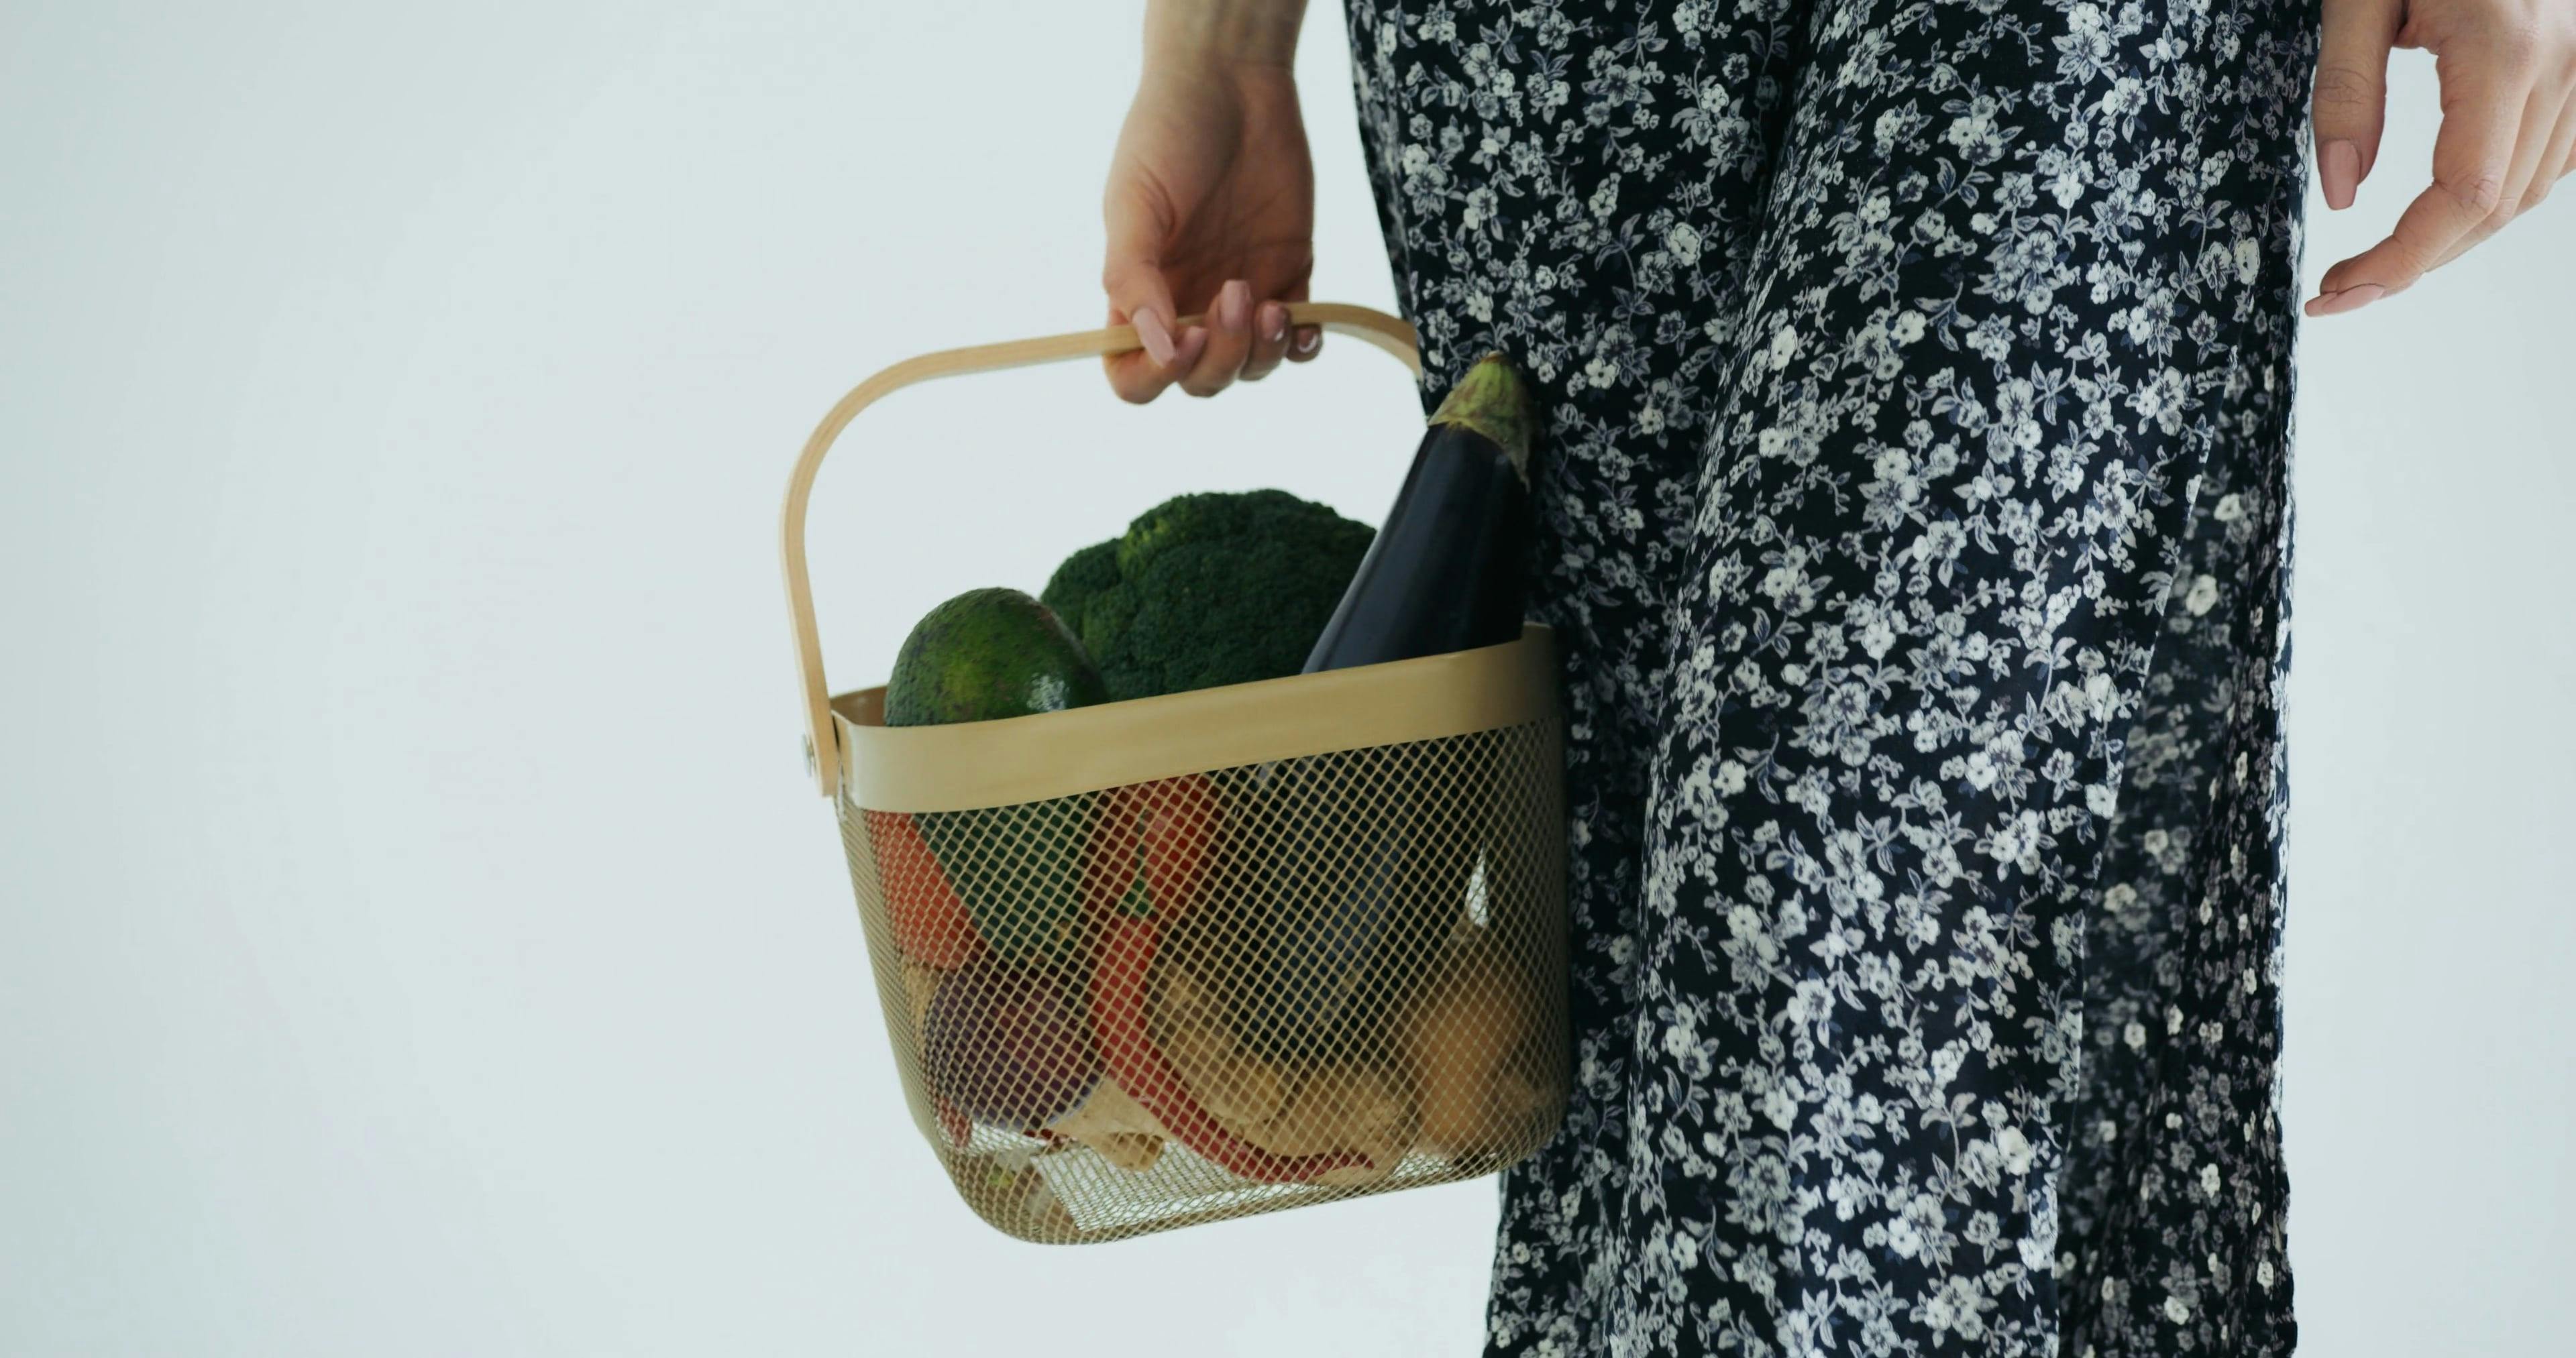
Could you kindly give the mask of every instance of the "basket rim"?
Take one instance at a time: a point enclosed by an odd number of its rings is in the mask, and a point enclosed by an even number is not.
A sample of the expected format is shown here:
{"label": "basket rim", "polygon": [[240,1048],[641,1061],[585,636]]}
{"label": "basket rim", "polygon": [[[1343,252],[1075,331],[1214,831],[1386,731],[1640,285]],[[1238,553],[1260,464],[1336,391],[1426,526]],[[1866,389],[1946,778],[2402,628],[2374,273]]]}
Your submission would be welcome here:
{"label": "basket rim", "polygon": [[898,812],[964,811],[1006,806],[1267,761],[1465,735],[1553,719],[1558,715],[1556,654],[1552,629],[1531,622],[1516,641],[1464,651],[983,722],[900,728],[882,726],[883,686],[836,695],[830,703],[841,755],[840,786],[843,803],[870,810]]}

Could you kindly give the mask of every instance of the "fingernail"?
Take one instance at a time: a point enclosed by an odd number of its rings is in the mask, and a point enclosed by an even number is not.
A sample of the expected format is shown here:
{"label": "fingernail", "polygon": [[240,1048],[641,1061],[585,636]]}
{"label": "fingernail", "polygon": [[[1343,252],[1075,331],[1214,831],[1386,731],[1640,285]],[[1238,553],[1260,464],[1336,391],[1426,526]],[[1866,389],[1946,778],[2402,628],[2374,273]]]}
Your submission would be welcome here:
{"label": "fingernail", "polygon": [[1217,321],[1230,331],[1246,328],[1250,319],[1250,292],[1247,281],[1233,279],[1221,289]]}
{"label": "fingernail", "polygon": [[1261,310],[1261,332],[1263,340],[1268,343],[1277,343],[1285,337],[1288,324],[1288,312],[1286,306],[1276,303],[1265,303]]}
{"label": "fingernail", "polygon": [[2333,139],[2324,144],[2319,151],[2320,172],[2324,194],[2330,209],[2339,210],[2350,207],[2360,175],[2361,162],[2358,146],[2348,139]]}
{"label": "fingernail", "polygon": [[1174,344],[1164,324],[1152,310],[1140,309],[1132,316],[1132,323],[1143,346],[1155,363],[1166,367],[1172,363],[1175,352]]}
{"label": "fingernail", "polygon": [[1185,369],[1193,365],[1206,348],[1209,333],[1203,326],[1191,326],[1182,334],[1169,365]]}
{"label": "fingernail", "polygon": [[1295,352],[1302,355],[1314,353],[1319,347],[1321,340],[1320,330],[1312,328],[1304,328],[1299,331],[1294,341],[1293,348]]}
{"label": "fingernail", "polygon": [[2384,296],[2386,291],[2384,285],[2372,283],[2359,285],[2333,292],[2323,293],[2309,304],[2307,315],[2322,316],[2345,313],[2359,308]]}

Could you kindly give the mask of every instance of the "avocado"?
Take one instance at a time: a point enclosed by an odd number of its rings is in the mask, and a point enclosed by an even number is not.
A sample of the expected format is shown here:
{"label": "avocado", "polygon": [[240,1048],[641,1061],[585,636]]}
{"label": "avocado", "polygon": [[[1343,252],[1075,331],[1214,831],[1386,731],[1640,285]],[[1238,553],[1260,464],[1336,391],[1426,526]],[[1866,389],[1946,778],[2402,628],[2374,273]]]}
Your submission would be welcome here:
{"label": "avocado", "polygon": [[[1031,715],[1107,701],[1106,687],[1078,640],[1041,601],[1015,589],[986,587],[950,598],[921,619],[901,647],[886,691],[885,722],[890,727],[948,724]],[[1002,807],[914,815],[923,839],[968,908],[977,932],[1007,959],[1036,965],[1065,965],[1077,959],[1082,945],[1081,854],[1089,832],[1092,797],[1085,795]]]}
{"label": "avocado", "polygon": [[886,692],[884,724],[893,727],[958,723],[1036,714],[1106,701],[1107,693],[1100,675],[1071,631],[1040,600],[1012,588],[986,588],[968,591],[938,605],[918,622],[901,646]]}

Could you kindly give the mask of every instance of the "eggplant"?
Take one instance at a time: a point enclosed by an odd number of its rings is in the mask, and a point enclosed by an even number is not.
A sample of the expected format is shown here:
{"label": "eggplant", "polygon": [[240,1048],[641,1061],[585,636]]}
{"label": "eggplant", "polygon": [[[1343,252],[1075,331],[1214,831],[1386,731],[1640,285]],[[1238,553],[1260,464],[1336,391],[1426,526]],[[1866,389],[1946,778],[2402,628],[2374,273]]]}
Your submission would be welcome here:
{"label": "eggplant", "polygon": [[[1415,762],[1410,751],[1360,750],[1294,760],[1289,778],[1275,781],[1268,840],[1279,849],[1266,954],[1246,1036],[1256,1046],[1288,1059],[1376,1044],[1407,986],[1431,983],[1449,934],[1467,912],[1470,879],[1491,831],[1492,766],[1450,772],[1447,795],[1399,796],[1356,802],[1341,790],[1357,782],[1384,786],[1385,761]],[[1452,388],[1430,420],[1396,500],[1303,668],[1306,673],[1407,659],[1514,641],[1522,630],[1531,531],[1528,474],[1537,416],[1522,377],[1498,354],[1484,357]]]}
{"label": "eggplant", "polygon": [[1501,354],[1481,359],[1452,389],[1433,415],[1392,508],[1302,669],[1306,673],[1393,661],[1513,641],[1523,622],[1530,527],[1528,466],[1536,416],[1525,385]]}

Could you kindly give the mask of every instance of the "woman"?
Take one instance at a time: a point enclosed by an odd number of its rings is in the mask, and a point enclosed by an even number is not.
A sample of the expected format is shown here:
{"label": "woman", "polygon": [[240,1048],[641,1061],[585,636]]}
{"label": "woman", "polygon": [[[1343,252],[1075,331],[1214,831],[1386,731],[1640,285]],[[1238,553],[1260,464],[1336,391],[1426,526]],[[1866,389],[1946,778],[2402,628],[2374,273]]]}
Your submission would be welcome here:
{"label": "woman", "polygon": [[[2387,241],[2328,270],[2307,315],[2342,314],[2404,290],[2541,199],[2576,154],[2576,6],[2548,0],[2192,0],[1349,0],[1349,30],[1370,173],[1402,303],[1421,335],[1427,397],[1496,348],[1534,375],[1549,407],[1535,596],[1566,656],[1580,1086],[1559,1138],[1508,1176],[1488,1324],[1493,1354],[2280,1355],[2294,1344],[2275,1080],[2290,529],[2287,477],[2305,152],[2338,210],[2374,166],[2390,47],[2437,51],[2446,109],[2432,177]],[[1280,305],[1306,295],[1312,179],[1289,66],[1303,0],[1152,0],[1144,72],[1106,192],[1109,307],[1147,346],[1108,365],[1121,396],[1206,395],[1317,351]]]}

